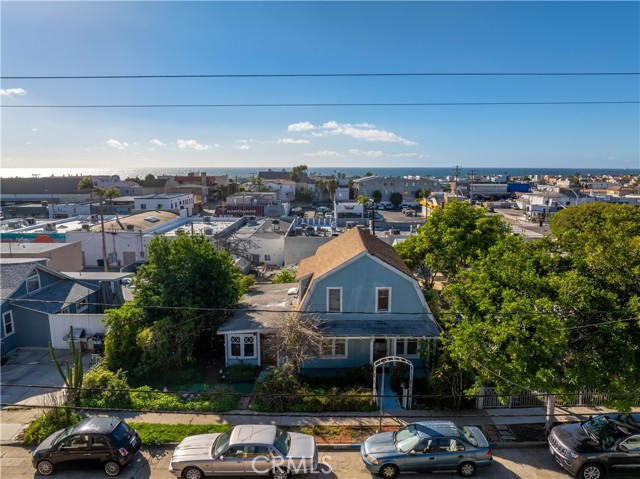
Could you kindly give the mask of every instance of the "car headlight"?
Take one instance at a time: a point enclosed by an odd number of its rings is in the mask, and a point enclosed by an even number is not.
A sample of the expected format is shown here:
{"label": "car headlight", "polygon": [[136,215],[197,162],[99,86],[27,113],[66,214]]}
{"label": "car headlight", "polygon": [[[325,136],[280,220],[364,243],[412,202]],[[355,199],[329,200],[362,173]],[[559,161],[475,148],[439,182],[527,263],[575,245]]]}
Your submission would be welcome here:
{"label": "car headlight", "polygon": [[369,454],[366,454],[365,457],[369,462],[375,465],[378,465],[379,463],[378,459],[375,457]]}

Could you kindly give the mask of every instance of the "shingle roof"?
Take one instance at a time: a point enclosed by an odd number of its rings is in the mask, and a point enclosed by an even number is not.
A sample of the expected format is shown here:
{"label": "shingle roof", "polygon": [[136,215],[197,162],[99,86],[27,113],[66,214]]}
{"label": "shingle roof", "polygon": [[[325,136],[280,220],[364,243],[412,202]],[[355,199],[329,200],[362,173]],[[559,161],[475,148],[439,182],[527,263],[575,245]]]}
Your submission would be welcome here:
{"label": "shingle roof", "polygon": [[12,305],[23,307],[49,314],[57,313],[63,308],[69,305],[77,302],[98,290],[97,286],[79,284],[71,280],[62,280],[30,295],[26,298],[17,299],[11,301]]}
{"label": "shingle roof", "polygon": [[367,230],[360,228],[353,228],[318,248],[315,255],[301,261],[298,268],[297,279],[301,279],[310,276],[312,280],[323,275],[365,251],[412,278],[412,272],[407,266],[392,246],[372,236]]}
{"label": "shingle roof", "polygon": [[21,261],[9,261],[5,257],[0,264],[0,283],[1,287],[0,298],[2,300],[8,299],[11,294],[22,284],[37,264],[45,264],[47,259],[37,259],[25,258]]}

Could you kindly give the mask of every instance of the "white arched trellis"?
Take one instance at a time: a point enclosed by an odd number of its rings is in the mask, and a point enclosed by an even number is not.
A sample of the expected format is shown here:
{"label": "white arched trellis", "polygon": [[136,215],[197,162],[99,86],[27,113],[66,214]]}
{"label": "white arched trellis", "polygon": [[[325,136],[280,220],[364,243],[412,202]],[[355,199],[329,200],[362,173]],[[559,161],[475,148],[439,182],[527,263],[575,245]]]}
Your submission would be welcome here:
{"label": "white arched trellis", "polygon": [[[381,413],[382,411],[382,400],[378,398],[376,378],[377,380],[377,369],[379,366],[394,362],[398,362],[408,364],[410,372],[407,405],[407,409],[411,409],[412,400],[413,372],[414,367],[412,362],[405,358],[397,356],[386,356],[375,361],[373,364],[374,369],[373,374],[373,393],[380,408]],[[381,391],[384,391],[384,379],[385,371],[383,367],[382,372]]]}

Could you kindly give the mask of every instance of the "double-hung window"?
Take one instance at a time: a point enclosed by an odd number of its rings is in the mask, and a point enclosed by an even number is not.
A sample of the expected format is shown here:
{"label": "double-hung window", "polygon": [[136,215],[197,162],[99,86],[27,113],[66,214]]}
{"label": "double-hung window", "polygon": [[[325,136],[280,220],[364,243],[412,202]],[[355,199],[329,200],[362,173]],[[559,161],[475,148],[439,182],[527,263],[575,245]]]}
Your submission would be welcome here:
{"label": "double-hung window", "polygon": [[399,338],[396,342],[396,355],[406,357],[418,357],[418,339],[414,338]]}
{"label": "double-hung window", "polygon": [[34,270],[27,278],[26,282],[27,292],[28,293],[30,293],[39,290],[41,288],[39,274],[37,270]]}
{"label": "double-hung window", "polygon": [[390,312],[391,296],[391,288],[376,288],[376,312]]}
{"label": "double-hung window", "polygon": [[327,288],[327,312],[342,312],[342,288]]}
{"label": "double-hung window", "polygon": [[11,335],[15,333],[15,329],[13,321],[12,313],[13,312],[9,311],[2,315],[2,320],[4,332],[4,337]]}
{"label": "double-hung window", "polygon": [[347,340],[338,338],[326,338],[321,341],[320,348],[320,356],[326,358],[347,358]]}
{"label": "double-hung window", "polygon": [[231,335],[229,338],[229,344],[230,348],[229,353],[229,357],[242,359],[257,358],[256,353],[255,334],[241,334],[239,335]]}

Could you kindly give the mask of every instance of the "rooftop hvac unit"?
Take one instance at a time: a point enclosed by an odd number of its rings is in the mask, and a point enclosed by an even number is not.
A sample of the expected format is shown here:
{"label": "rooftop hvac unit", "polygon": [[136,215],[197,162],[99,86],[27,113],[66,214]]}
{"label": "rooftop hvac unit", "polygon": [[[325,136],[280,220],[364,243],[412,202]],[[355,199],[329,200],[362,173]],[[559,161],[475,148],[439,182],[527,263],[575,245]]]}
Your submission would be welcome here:
{"label": "rooftop hvac unit", "polygon": [[91,226],[91,225],[84,223],[86,224],[82,224],[81,227],[82,230],[89,231]]}
{"label": "rooftop hvac unit", "polygon": [[203,222],[206,223],[212,223],[213,221],[213,217],[211,216],[204,216],[203,218]]}
{"label": "rooftop hvac unit", "polygon": [[134,231],[135,227],[135,225],[131,224],[126,224],[126,229],[129,231]]}
{"label": "rooftop hvac unit", "polygon": [[272,220],[272,230],[275,231],[279,231],[280,229],[280,221],[276,219]]}
{"label": "rooftop hvac unit", "polygon": [[56,231],[56,227],[55,223],[47,223],[44,229],[45,231],[54,232]]}
{"label": "rooftop hvac unit", "polygon": [[213,235],[213,228],[207,227],[205,228],[204,229],[204,234],[207,235]]}

